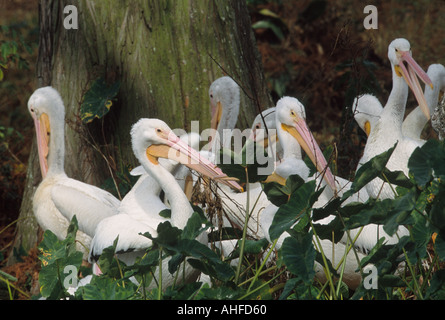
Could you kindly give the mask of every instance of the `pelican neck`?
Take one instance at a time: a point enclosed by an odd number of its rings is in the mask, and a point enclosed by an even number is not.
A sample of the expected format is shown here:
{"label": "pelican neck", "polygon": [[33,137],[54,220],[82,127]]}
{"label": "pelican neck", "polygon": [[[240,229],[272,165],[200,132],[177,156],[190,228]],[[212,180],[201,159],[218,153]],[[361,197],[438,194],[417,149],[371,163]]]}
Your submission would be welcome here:
{"label": "pelican neck", "polygon": [[64,135],[64,116],[57,118],[53,115],[49,115],[50,129],[51,127],[50,138],[48,156],[48,169],[47,176],[52,176],[60,174],[65,174],[64,167],[65,146]]}
{"label": "pelican neck", "polygon": [[290,158],[295,158],[299,160],[303,159],[302,158],[301,146],[300,145],[296,139],[294,139],[292,135],[284,130],[283,129],[279,120],[277,120],[276,123],[276,127],[278,138],[281,144],[283,151],[283,159]]}
{"label": "pelican neck", "polygon": [[[380,132],[378,136],[386,141],[389,140],[393,141],[398,140],[402,137],[402,125],[405,112],[408,95],[408,86],[403,78],[398,76],[395,72],[394,67],[392,65],[393,85],[390,95],[386,104],[382,111],[380,118],[376,124],[376,130],[372,130],[370,137],[374,134]],[[392,134],[381,134],[385,131],[390,131]]]}
{"label": "pelican neck", "polygon": [[186,226],[188,219],[192,216],[193,210],[188,199],[172,174],[158,163],[157,165],[153,164],[143,155],[141,163],[149,174],[150,176],[154,178],[164,192],[171,205],[171,219],[172,225],[182,229]]}

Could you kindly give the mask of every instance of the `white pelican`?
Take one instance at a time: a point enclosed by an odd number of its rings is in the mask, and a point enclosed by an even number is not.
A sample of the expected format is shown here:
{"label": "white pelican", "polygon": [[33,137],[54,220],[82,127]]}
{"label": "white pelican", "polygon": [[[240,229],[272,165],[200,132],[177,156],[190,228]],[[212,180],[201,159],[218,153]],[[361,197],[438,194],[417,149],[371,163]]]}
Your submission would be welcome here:
{"label": "white pelican", "polygon": [[[445,67],[440,64],[431,64],[428,69],[427,74],[431,80],[433,85],[432,89],[429,85],[425,86],[424,94],[427,105],[428,105],[430,114],[434,114],[433,113],[438,103],[439,95],[440,91],[445,89]],[[425,116],[420,107],[418,106],[408,114],[403,122],[402,129],[403,135],[410,138],[415,139],[421,139],[421,134],[428,120]]]}
{"label": "white pelican", "polygon": [[[278,176],[276,179],[279,183],[284,184],[286,179],[291,175],[299,175],[303,180],[307,181],[316,177],[309,177],[309,169],[302,159],[301,147],[306,153],[330,186],[325,189],[332,188],[331,192],[327,193],[329,197],[322,202],[327,202],[333,195],[332,190],[337,189],[334,178],[320,149],[305,121],[305,111],[304,107],[296,98],[288,97],[283,97],[277,102],[275,114],[276,114],[276,125],[278,138],[283,147],[283,158],[279,164],[277,164],[274,174]],[[271,241],[269,234],[269,228],[278,209],[275,205],[269,204],[260,216],[260,224],[266,238]],[[282,236],[277,247],[278,249],[285,236]]]}
{"label": "white pelican", "polygon": [[[410,156],[414,149],[421,144],[419,141],[403,137],[402,130],[402,125],[408,94],[408,84],[416,97],[423,112],[429,119],[429,110],[417,79],[416,74],[427,84],[431,86],[431,81],[426,74],[418,65],[411,56],[411,50],[409,42],[405,39],[396,39],[389,44],[388,53],[388,57],[391,63],[393,78],[393,87],[387,102],[379,118],[369,136],[365,148],[360,164],[365,163],[375,156],[393,147],[396,142],[398,142],[397,146],[387,164],[387,168],[393,171],[397,170],[402,171],[408,176],[408,170],[407,163]],[[394,194],[391,188],[378,177],[365,186],[369,195],[374,198],[393,198]]]}
{"label": "white pelican", "polygon": [[97,224],[102,220],[117,214],[120,201],[108,192],[94,186],[69,178],[66,174],[64,168],[65,145],[64,136],[65,110],[63,102],[58,92],[53,87],[45,87],[36,90],[31,96],[28,102],[28,109],[34,121],[36,131],[39,160],[43,178],[34,195],[33,202],[33,210],[37,220],[43,230],[51,230],[60,240],[65,238],[69,223],[75,214],[78,221],[79,230],[77,234],[77,239],[82,245],[78,246],[79,250],[85,253],[84,245],[88,249]]}
{"label": "white pelican", "polygon": [[[305,146],[306,153],[314,155],[310,158],[321,164],[316,167],[323,172],[326,165],[326,161],[317,144],[305,123],[305,111],[304,107],[296,98],[284,97],[277,102],[276,111],[276,125],[278,138],[283,147],[283,160],[277,165],[275,173],[286,179],[289,175],[297,174],[306,181],[314,178],[309,177],[309,169],[302,159],[300,142]],[[320,240],[320,248],[314,238],[317,250],[322,251],[335,267],[339,264],[345,253],[348,248],[344,243],[333,244],[330,240]],[[350,288],[356,288],[359,284],[361,280],[360,273],[355,272],[359,266],[357,260],[353,251],[351,249],[346,256],[346,262],[343,280]],[[260,214],[260,219],[261,227],[266,238],[271,242],[269,230],[278,209],[275,205],[271,204]],[[316,275],[321,281],[325,281],[325,273],[323,270],[323,266],[316,262],[315,265]],[[279,238],[275,248],[279,249],[288,234],[284,233]],[[332,183],[335,179],[328,168],[325,173],[326,180]],[[318,202],[320,206],[329,199],[326,198]],[[365,256],[362,253],[358,252],[359,260]],[[303,141],[301,137],[306,137],[307,141]],[[328,197],[333,193],[328,193],[324,197]],[[327,186],[326,189],[331,187]]]}
{"label": "white pelican", "polygon": [[[169,220],[173,226],[183,229],[192,214],[193,210],[187,197],[173,175],[159,163],[159,158],[167,158],[179,162],[196,171],[205,175],[210,178],[221,178],[223,183],[231,185],[228,181],[224,179],[225,175],[208,160],[200,156],[198,152],[177,137],[163,121],[156,119],[140,119],[132,128],[131,133],[133,150],[136,157],[147,172],[161,187],[169,201],[171,208],[171,216]],[[121,212],[120,214],[101,221],[97,227],[95,235],[92,242],[90,254],[90,262],[95,262],[104,249],[112,245],[115,239],[119,236],[116,250],[121,260],[128,264],[133,264],[136,257],[141,256],[152,244],[151,240],[138,234],[148,232],[155,238],[157,235],[156,229],[160,221],[149,215],[140,214],[136,215],[130,212]],[[163,265],[163,287],[168,286],[174,280],[167,270],[167,259]],[[197,276],[196,272],[190,265],[186,264],[184,273],[187,279]],[[160,200],[156,205],[158,210],[168,208]],[[204,232],[198,239],[204,243],[207,241],[207,237]]]}
{"label": "white pelican", "polygon": [[[210,152],[202,151],[200,152],[215,163],[221,147],[231,150],[231,134],[237,122],[240,104],[240,90],[238,85],[234,80],[227,76],[216,79],[209,88],[209,95],[211,110],[211,129],[213,129],[213,133],[211,137]],[[225,214],[223,221],[224,226],[234,226],[242,228],[245,221],[245,209],[247,197],[247,192],[239,193],[223,186],[218,189],[218,194],[222,201],[223,207]],[[260,229],[257,220],[259,211],[261,210],[269,203],[266,196],[262,191],[260,183],[250,184],[250,204],[258,203],[251,212],[251,217],[248,223],[249,234],[261,238],[262,234],[256,235]]]}

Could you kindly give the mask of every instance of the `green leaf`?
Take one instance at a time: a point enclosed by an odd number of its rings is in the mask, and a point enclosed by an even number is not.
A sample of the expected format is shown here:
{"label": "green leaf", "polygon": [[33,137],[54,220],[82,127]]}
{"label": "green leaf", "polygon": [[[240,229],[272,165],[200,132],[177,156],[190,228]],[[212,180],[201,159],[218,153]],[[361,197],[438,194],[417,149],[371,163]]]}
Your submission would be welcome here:
{"label": "green leaf", "polygon": [[181,236],[182,232],[179,228],[172,226],[170,222],[166,221],[159,224],[158,225],[157,229],[158,237],[154,238],[150,236],[148,237],[153,240],[153,242],[163,247],[172,247],[176,245]]}
{"label": "green leaf", "polygon": [[313,233],[309,232],[301,235],[297,238],[293,237],[288,237],[284,240],[281,248],[283,260],[289,271],[295,275],[307,285],[311,284],[315,275],[314,263],[316,255],[316,251],[312,242]]}
{"label": "green leaf", "polygon": [[405,286],[405,282],[398,276],[390,274],[385,274],[381,276],[380,276],[378,280],[378,284],[381,286],[386,287],[401,287]]}
{"label": "green leaf", "polygon": [[200,282],[191,282],[193,283],[188,283],[183,285],[179,285],[171,286],[167,287],[164,293],[163,294],[163,299],[166,300],[189,300],[193,299],[196,294],[203,284]]}
{"label": "green leaf", "polygon": [[211,231],[208,235],[208,239],[209,243],[216,242],[221,240],[225,240],[240,239],[242,236],[242,230],[232,227],[223,227],[223,228],[213,231]]}
{"label": "green leaf", "polygon": [[253,29],[270,29],[275,35],[278,39],[282,41],[285,37],[282,31],[279,26],[277,26],[274,22],[266,20],[262,20],[255,22],[252,26]]}
{"label": "green leaf", "polygon": [[285,285],[282,293],[279,298],[279,300],[283,300],[287,299],[292,292],[300,281],[300,279],[298,278],[291,278],[285,282]]}
{"label": "green leaf", "polygon": [[393,147],[382,153],[374,157],[364,164],[357,170],[355,178],[349,190],[343,194],[342,199],[345,199],[357,192],[371,181],[382,174],[385,170],[385,167],[395,148],[397,144],[397,142]]}
{"label": "green leaf", "polygon": [[440,230],[441,233],[445,233],[445,185],[441,184],[439,193],[435,198],[430,210],[429,215],[432,224],[436,230]]}
{"label": "green leaf", "polygon": [[314,224],[313,226],[317,234],[317,235],[320,239],[324,239],[333,240],[335,244],[336,243],[342,239],[344,232],[342,231],[343,227],[343,223],[341,221],[338,217],[335,217],[334,219],[327,224]]}
{"label": "green leaf", "polygon": [[356,214],[345,220],[345,230],[352,229],[363,226],[373,223],[379,224],[383,224],[387,216],[387,213],[392,209],[393,203],[393,199],[385,199],[380,201],[371,200],[373,204],[366,207]]}
{"label": "green leaf", "polygon": [[[269,244],[268,240],[264,238],[263,238],[259,240],[254,240],[246,239],[245,242],[244,253],[247,254],[258,254],[262,252]],[[234,259],[239,257],[240,249],[240,244],[241,240],[239,240],[239,242],[235,250],[231,253],[230,258],[230,259]]]}
{"label": "green leaf", "polygon": [[220,151],[218,162],[218,167],[226,174],[230,177],[238,178],[241,184],[246,182],[246,171],[247,171],[249,182],[251,183],[263,181],[272,173],[272,169],[270,165],[274,163],[273,157],[268,156],[267,151],[262,146],[248,140],[244,145],[242,150],[238,153],[234,153],[233,151],[223,148]]}
{"label": "green leaf", "polygon": [[444,240],[445,233],[442,237],[442,234],[438,234],[436,237],[435,244],[435,249],[436,253],[439,257],[440,262],[441,261],[445,261],[445,238]]}
{"label": "green leaf", "polygon": [[165,209],[163,210],[158,213],[161,217],[169,219],[171,218],[171,209]]}
{"label": "green leaf", "polygon": [[232,287],[225,285],[220,285],[215,287],[207,288],[203,288],[201,291],[201,296],[200,294],[201,299],[216,300],[234,300],[238,298],[242,295],[243,291],[241,288],[235,287],[237,286]]}
{"label": "green leaf", "polygon": [[431,284],[427,289],[425,298],[427,299],[438,300],[444,300],[445,298],[445,271],[443,268],[442,270],[438,270],[433,276],[431,280]]}
{"label": "green leaf", "polygon": [[189,218],[185,227],[181,235],[181,239],[195,239],[205,230],[212,226],[211,225],[202,212],[194,212],[190,218]]}
{"label": "green leaf", "polygon": [[290,198],[289,202],[279,207],[279,208],[275,215],[272,223],[270,227],[269,232],[271,239],[276,239],[284,232],[292,227],[302,215],[306,214],[306,210],[311,209],[313,203],[310,202],[317,200],[311,197],[314,193],[316,185],[316,181],[312,180],[304,184],[293,193]]}
{"label": "green leaf", "polygon": [[325,218],[338,211],[341,205],[344,201],[341,199],[337,197],[335,197],[322,207],[320,208],[314,208],[312,212],[312,219],[314,222]]}
{"label": "green leaf", "polygon": [[404,236],[395,244],[391,245],[387,245],[383,244],[386,240],[383,238],[379,239],[378,243],[376,245],[367,256],[362,259],[360,263],[362,267],[366,266],[368,264],[373,264],[377,267],[379,278],[386,274],[392,274],[396,269],[398,265],[404,257],[402,254],[403,250],[408,251],[414,247],[414,243],[411,241],[409,236]]}
{"label": "green leaf", "polygon": [[85,94],[81,108],[81,118],[84,123],[89,123],[95,119],[93,118],[101,118],[108,113],[112,105],[112,101],[116,96],[119,90],[120,86],[120,81],[116,81],[116,82],[110,85],[107,84],[104,78],[101,77],[94,81],[89,90]]}
{"label": "green leaf", "polygon": [[258,12],[262,15],[278,19],[281,19],[279,15],[278,15],[272,11],[266,8],[262,9]]}
{"label": "green leaf", "polygon": [[402,196],[398,196],[392,203],[392,210],[387,213],[387,218],[383,221],[384,227],[384,231],[390,235],[393,235],[397,230],[400,225],[411,225],[416,221],[412,218],[411,213],[416,206],[417,196],[417,190],[413,189],[409,192],[408,192]]}
{"label": "green leaf", "polygon": [[410,189],[414,186],[413,182],[407,177],[405,175],[402,171],[390,171],[386,168],[385,167],[382,173],[388,182],[395,185]]}
{"label": "green leaf", "polygon": [[39,245],[39,249],[40,253],[39,258],[42,262],[42,267],[39,276],[39,283],[41,287],[41,295],[50,299],[59,299],[67,296],[66,290],[69,289],[64,287],[64,281],[67,276],[73,277],[70,273],[65,273],[65,267],[75,268],[75,270],[79,270],[82,260],[83,254],[76,250],[76,245],[75,236],[78,229],[75,215],[69,225],[66,239],[60,241],[49,229],[44,233],[44,237],[42,241]]}
{"label": "green leaf", "polygon": [[304,184],[304,180],[300,176],[296,175],[291,175],[286,179],[286,183],[284,186],[276,182],[271,182],[263,184],[263,189],[269,201],[273,203],[276,206],[280,206],[288,202],[291,194]]}
{"label": "green leaf", "polygon": [[433,172],[435,177],[445,177],[445,169],[443,164],[445,163],[445,150],[444,143],[436,140],[429,140],[421,147],[415,149],[413,153],[412,153],[408,162],[408,167],[415,180],[420,187],[424,187],[432,178]]}
{"label": "green leaf", "polygon": [[82,297],[86,300],[127,300],[134,296],[137,291],[137,287],[133,283],[129,281],[117,280],[104,276],[93,276],[93,277],[90,283],[80,288]]}
{"label": "green leaf", "polygon": [[112,245],[106,248],[104,248],[99,258],[98,263],[102,272],[113,278],[119,278],[121,271],[121,265],[126,265],[118,260],[116,256],[116,247],[118,242],[119,236],[117,236]]}
{"label": "green leaf", "polygon": [[218,279],[222,281],[228,281],[233,278],[235,273],[229,264],[223,263],[206,263],[205,261],[197,259],[190,258],[186,261],[194,268],[213,278]]}
{"label": "green leaf", "polygon": [[[315,166],[312,161],[309,157],[305,157],[304,160],[304,161],[306,165],[309,169],[309,176],[313,176],[313,175],[318,173],[318,172]],[[328,145],[322,152],[325,159],[329,160],[331,157],[334,150],[333,146],[332,145]]]}

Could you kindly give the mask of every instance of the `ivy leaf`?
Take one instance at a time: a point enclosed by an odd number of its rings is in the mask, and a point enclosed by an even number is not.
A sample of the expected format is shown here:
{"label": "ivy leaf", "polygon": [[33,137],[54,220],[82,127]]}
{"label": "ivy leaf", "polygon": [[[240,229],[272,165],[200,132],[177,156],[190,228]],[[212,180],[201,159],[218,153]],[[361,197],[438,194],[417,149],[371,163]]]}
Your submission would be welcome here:
{"label": "ivy leaf", "polygon": [[81,118],[84,123],[88,123],[92,122],[96,118],[101,118],[106,115],[109,111],[112,105],[112,101],[116,96],[119,90],[120,86],[120,81],[117,81],[110,85],[107,84],[104,78],[101,77],[94,81],[91,87],[85,94],[81,108]]}

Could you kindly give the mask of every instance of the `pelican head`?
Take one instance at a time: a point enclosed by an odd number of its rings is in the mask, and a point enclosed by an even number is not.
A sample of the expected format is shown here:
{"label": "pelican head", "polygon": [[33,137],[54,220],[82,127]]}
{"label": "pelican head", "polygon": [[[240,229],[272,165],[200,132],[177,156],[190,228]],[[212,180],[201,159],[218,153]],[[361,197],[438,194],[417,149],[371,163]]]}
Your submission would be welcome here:
{"label": "pelican head", "polygon": [[64,123],[65,112],[63,102],[60,95],[57,90],[49,86],[36,89],[28,101],[28,109],[33,119],[36,132],[39,160],[42,176],[45,177],[48,171],[48,160],[51,125],[62,124]]}
{"label": "pelican head", "polygon": [[131,132],[133,152],[140,162],[151,167],[159,165],[158,158],[164,158],[176,161],[212,179],[215,179],[237,190],[241,191],[242,189],[233,179],[229,179],[224,173],[207,159],[202,156],[195,150],[177,136],[173,132],[164,121],[157,119],[149,119],[143,118],[133,125]]}
{"label": "pelican head", "polygon": [[370,94],[365,94],[355,98],[353,104],[353,114],[356,121],[362,130],[369,136],[372,129],[380,117],[383,107],[379,101],[376,97]]}
{"label": "pelican head", "polygon": [[[275,112],[275,107],[268,109],[257,115],[253,122],[251,129],[251,133],[249,139],[250,139],[259,143],[265,147],[267,147],[269,142],[269,134],[270,134],[269,130],[276,129]],[[274,135],[271,140],[277,140]]]}
{"label": "pelican head", "polygon": [[336,190],[334,178],[327,164],[327,162],[321,150],[307,125],[305,120],[306,116],[304,107],[296,98],[288,97],[283,97],[277,102],[276,109],[276,123],[278,131],[280,126],[282,130],[289,133],[294,138],[295,138],[314,164],[317,169],[320,173],[324,173],[324,178],[334,191]]}
{"label": "pelican head", "polygon": [[232,129],[235,127],[239,112],[240,94],[238,85],[230,76],[225,76],[217,79],[212,83],[209,89],[209,94],[212,118],[211,119],[211,128],[216,131],[221,121],[224,113],[227,119],[223,119],[225,122],[230,121],[230,123],[224,123],[224,129]]}
{"label": "pelican head", "polygon": [[421,87],[417,78],[417,75],[426,84],[433,88],[432,81],[412,57],[411,48],[410,44],[406,39],[398,38],[391,42],[388,48],[388,56],[396,76],[403,77],[410,88],[413,92],[421,108],[427,119],[430,119],[430,112]]}

